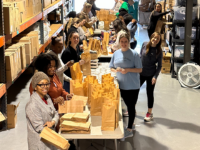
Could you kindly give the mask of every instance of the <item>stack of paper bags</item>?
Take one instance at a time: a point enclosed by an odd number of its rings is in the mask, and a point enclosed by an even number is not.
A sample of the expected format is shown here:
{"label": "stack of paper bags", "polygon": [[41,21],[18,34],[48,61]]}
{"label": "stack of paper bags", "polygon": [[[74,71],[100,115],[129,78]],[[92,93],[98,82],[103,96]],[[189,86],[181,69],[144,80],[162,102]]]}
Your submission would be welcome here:
{"label": "stack of paper bags", "polygon": [[89,52],[85,53],[87,52],[85,52],[81,54],[81,59],[85,61],[85,62],[82,66],[83,75],[85,76],[90,75],[91,75],[91,56]]}
{"label": "stack of paper bags", "polygon": [[84,123],[88,122],[89,118],[89,114],[87,113],[68,113],[64,115],[60,118],[60,122],[62,123],[64,121],[71,121]]}
{"label": "stack of paper bags", "polygon": [[63,150],[68,150],[70,146],[70,145],[67,140],[60,135],[54,131],[47,127],[45,127],[42,131],[40,135],[40,136],[44,142],[47,142],[53,145],[57,148]]}
{"label": "stack of paper bags", "polygon": [[60,127],[62,133],[66,133],[70,134],[68,133],[84,134],[90,134],[90,130],[91,122],[82,123],[78,122],[68,121],[63,121],[61,125],[61,129]]}
{"label": "stack of paper bags", "polygon": [[58,112],[59,114],[70,113],[83,113],[85,105],[84,107],[84,103],[83,100],[70,100],[68,101],[64,101],[64,104],[63,105],[59,104],[58,105]]}
{"label": "stack of paper bags", "polygon": [[104,32],[104,36],[102,44],[103,44],[104,40],[106,42],[106,46],[110,45],[109,44],[109,38],[110,34],[108,32]]}
{"label": "stack of paper bags", "polygon": [[82,80],[83,76],[81,70],[81,68],[79,62],[75,63],[74,64],[74,65],[70,67],[71,76],[73,80],[77,80],[81,82],[79,83],[82,83]]}
{"label": "stack of paper bags", "polygon": [[80,83],[79,80],[70,80],[70,93],[75,95],[84,96],[85,96],[84,93],[83,83]]}

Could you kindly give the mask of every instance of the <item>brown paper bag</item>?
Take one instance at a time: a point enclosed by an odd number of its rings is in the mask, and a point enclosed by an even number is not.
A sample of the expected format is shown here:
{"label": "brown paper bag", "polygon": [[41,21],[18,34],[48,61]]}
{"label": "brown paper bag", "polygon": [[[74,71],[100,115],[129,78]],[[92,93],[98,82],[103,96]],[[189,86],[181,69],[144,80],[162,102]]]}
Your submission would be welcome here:
{"label": "brown paper bag", "polygon": [[[110,36],[108,32],[104,32],[104,37],[103,42],[104,40],[106,42],[106,46],[110,45],[109,44],[109,36]],[[102,42],[102,44],[103,44],[103,43]]]}
{"label": "brown paper bag", "polygon": [[54,131],[47,127],[45,127],[42,131],[40,135],[41,138],[45,140],[44,141],[49,143],[53,145],[59,149],[64,150],[68,150],[70,146],[70,145],[67,140],[60,135]]}
{"label": "brown paper bag", "polygon": [[108,49],[107,51],[106,41],[103,41],[102,46],[103,49],[102,52],[103,55],[108,55]]}
{"label": "brown paper bag", "polygon": [[71,76],[73,80],[76,80],[77,78],[77,74],[82,72],[81,71],[81,70],[79,62],[75,63],[74,64],[74,65],[70,67]]}
{"label": "brown paper bag", "polygon": [[84,104],[82,100],[77,100],[73,101],[75,100],[71,100],[69,101],[65,101],[63,105],[58,104],[58,112],[59,114],[68,113],[83,113]]}
{"label": "brown paper bag", "polygon": [[83,75],[85,76],[90,75],[91,75],[91,57],[90,53],[82,53],[81,55],[81,59],[85,61],[85,62],[82,66]]}
{"label": "brown paper bag", "polygon": [[95,47],[97,40],[98,39],[94,39],[91,47],[91,50],[96,50]]}
{"label": "brown paper bag", "polygon": [[91,98],[91,109],[90,107],[91,116],[101,116],[102,112],[102,108],[103,98],[101,95],[101,93],[97,93],[99,94],[93,94]]}
{"label": "brown paper bag", "polygon": [[106,31],[110,29],[110,28],[109,24],[110,26],[110,21],[104,21],[104,30],[106,30]]}
{"label": "brown paper bag", "polygon": [[71,121],[84,123],[88,122],[89,116],[89,114],[87,113],[68,113],[64,115],[60,118],[60,122],[62,123],[64,121]]}
{"label": "brown paper bag", "polygon": [[84,105],[85,106],[86,106],[88,99],[88,97],[82,96],[74,95],[71,100],[82,100]]}
{"label": "brown paper bag", "polygon": [[114,131],[115,129],[116,124],[115,121],[116,114],[115,111],[115,105],[111,103],[112,104],[106,104],[108,103],[104,104],[103,103],[102,110],[102,123],[101,130],[104,131]]}
{"label": "brown paper bag", "polygon": [[88,49],[91,50],[93,42],[94,42],[94,39],[92,38],[88,40],[90,41],[89,42]]}

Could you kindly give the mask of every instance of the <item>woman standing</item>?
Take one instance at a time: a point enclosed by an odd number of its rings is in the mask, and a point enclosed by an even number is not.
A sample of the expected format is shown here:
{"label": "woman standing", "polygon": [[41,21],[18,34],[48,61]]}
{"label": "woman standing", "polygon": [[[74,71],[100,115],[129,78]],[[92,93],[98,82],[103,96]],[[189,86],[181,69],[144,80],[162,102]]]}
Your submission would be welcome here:
{"label": "woman standing", "polygon": [[47,52],[47,53],[55,56],[58,60],[58,67],[56,71],[56,73],[58,77],[62,84],[63,86],[64,84],[64,80],[67,81],[71,80],[70,79],[69,77],[64,74],[64,73],[69,67],[73,65],[74,64],[70,61],[65,64],[63,64],[63,63],[58,55],[62,52],[63,47],[63,43],[61,38],[59,37],[52,37],[51,48],[51,50]]}
{"label": "woman standing", "polygon": [[155,31],[158,20],[163,16],[171,12],[171,11],[166,12],[162,13],[162,5],[159,3],[158,2],[155,6],[154,11],[151,13],[150,18],[150,22],[148,28],[147,27],[149,38],[151,37],[151,36]]}
{"label": "woman standing", "polygon": [[97,0],[87,0],[87,3],[90,3],[92,5],[91,12],[93,16],[96,16],[96,10],[99,11],[101,9],[97,7],[96,6],[95,1]]}
{"label": "woman standing", "polygon": [[116,41],[115,42],[111,47],[113,51],[115,51],[121,48],[119,41],[120,36],[123,34],[128,34],[129,36],[129,32],[126,26],[120,19],[116,19],[113,23],[113,26],[115,31],[116,37]]}
{"label": "woman standing", "polygon": [[86,21],[86,19],[84,15],[81,14],[80,13],[79,18],[81,21],[79,24],[79,26],[77,30],[79,34],[80,38],[81,41],[86,40],[86,38],[91,34],[89,32],[85,32],[82,27],[85,25]]}
{"label": "woman standing", "polygon": [[[124,9],[128,11],[129,11],[128,7],[128,3],[126,2],[124,1],[126,0],[119,0],[119,1],[121,4],[120,8],[119,9],[119,10],[123,8]],[[119,13],[120,12],[116,13],[116,16],[120,15],[119,14]]]}
{"label": "woman standing", "polygon": [[[78,32],[72,31],[69,36],[68,39],[67,47],[63,52],[61,58],[64,64],[71,60],[74,60],[74,63],[79,62],[81,66],[82,65],[84,64],[84,60],[81,60],[79,54],[80,50],[79,45],[79,36]],[[69,92],[70,90],[70,84],[68,83],[71,83],[66,81],[65,80],[64,85],[65,90]],[[65,74],[66,75],[71,78],[71,74],[70,69],[69,69],[64,72]]]}
{"label": "woman standing", "polygon": [[121,96],[123,99],[128,109],[129,117],[128,127],[125,129],[124,134],[124,138],[130,137],[133,136],[132,129],[134,127],[135,111],[135,106],[137,102],[140,85],[139,73],[143,72],[142,71],[142,64],[139,56],[137,52],[129,48],[130,38],[130,36],[126,33],[120,36],[119,40],[121,48],[114,53],[112,58],[111,59],[110,65],[111,71],[116,72],[120,90],[121,94]]}
{"label": "woman standing", "polygon": [[140,79],[141,87],[146,80],[147,87],[146,85],[146,87],[148,103],[148,111],[145,118],[144,119],[145,122],[148,122],[152,120],[153,119],[153,115],[152,110],[154,102],[154,90],[157,79],[158,76],[162,67],[162,58],[163,56],[161,46],[161,34],[156,32],[151,35],[150,40],[148,43],[144,43],[141,50],[141,56],[143,68],[143,70],[140,76]]}
{"label": "woman standing", "polygon": [[35,73],[32,79],[32,89],[34,90],[32,96],[31,94],[30,100],[26,105],[25,112],[26,110],[27,127],[28,145],[28,149],[31,150],[37,149],[38,150],[58,150],[54,146],[47,143],[43,143],[41,139],[40,134],[45,126],[46,126],[54,130],[55,130],[55,126],[57,125],[59,118],[58,113],[55,109],[51,99],[47,94],[49,91],[50,84],[50,80],[48,76],[44,73],[42,72],[39,72]]}
{"label": "woman standing", "polygon": [[115,15],[118,11],[119,13],[119,9],[121,6],[122,5],[119,0],[115,0],[115,5],[114,6],[110,11],[115,13]]}

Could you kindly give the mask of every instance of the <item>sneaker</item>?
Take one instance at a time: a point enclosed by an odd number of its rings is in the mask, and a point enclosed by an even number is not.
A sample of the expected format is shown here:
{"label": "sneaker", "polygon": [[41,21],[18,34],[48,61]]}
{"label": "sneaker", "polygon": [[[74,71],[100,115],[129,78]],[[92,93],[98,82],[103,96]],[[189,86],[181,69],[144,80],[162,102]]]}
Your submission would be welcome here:
{"label": "sneaker", "polygon": [[135,131],[136,130],[135,125],[134,123],[132,126],[132,130]]}
{"label": "sneaker", "polygon": [[123,116],[125,117],[128,117],[129,115],[127,110],[124,114],[123,112]]}
{"label": "sneaker", "polygon": [[129,129],[124,129],[124,138],[133,137],[133,135],[132,131],[127,130]]}
{"label": "sneaker", "polygon": [[147,111],[146,117],[144,119],[145,122],[149,122],[153,120],[153,114],[151,112],[151,114],[148,112]]}

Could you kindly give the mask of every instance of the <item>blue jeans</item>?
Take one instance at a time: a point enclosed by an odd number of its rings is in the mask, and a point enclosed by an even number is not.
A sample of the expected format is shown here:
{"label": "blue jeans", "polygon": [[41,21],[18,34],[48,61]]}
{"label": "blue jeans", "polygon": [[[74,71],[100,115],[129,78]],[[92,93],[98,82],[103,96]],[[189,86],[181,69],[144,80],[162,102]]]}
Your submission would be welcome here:
{"label": "blue jeans", "polygon": [[70,82],[64,81],[64,85],[63,88],[64,88],[66,92],[70,93]]}

